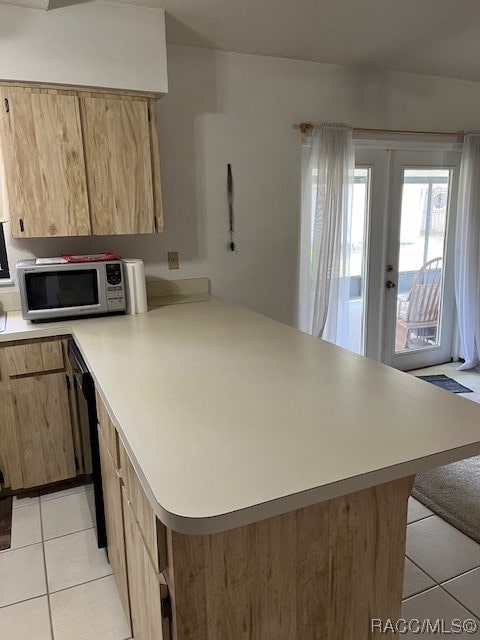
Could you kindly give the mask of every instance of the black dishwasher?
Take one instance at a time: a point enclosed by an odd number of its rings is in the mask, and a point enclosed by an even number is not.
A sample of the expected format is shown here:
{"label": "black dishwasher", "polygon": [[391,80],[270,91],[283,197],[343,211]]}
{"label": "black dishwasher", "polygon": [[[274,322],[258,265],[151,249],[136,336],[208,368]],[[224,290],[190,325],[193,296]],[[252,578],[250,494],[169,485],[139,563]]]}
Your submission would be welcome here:
{"label": "black dishwasher", "polygon": [[87,468],[87,472],[91,472],[93,484],[93,491],[86,492],[96,533],[98,547],[102,548],[107,546],[102,481],[98,436],[95,391],[94,381],[82,356],[73,339],[68,341],[68,355],[73,368],[75,393],[85,459]]}

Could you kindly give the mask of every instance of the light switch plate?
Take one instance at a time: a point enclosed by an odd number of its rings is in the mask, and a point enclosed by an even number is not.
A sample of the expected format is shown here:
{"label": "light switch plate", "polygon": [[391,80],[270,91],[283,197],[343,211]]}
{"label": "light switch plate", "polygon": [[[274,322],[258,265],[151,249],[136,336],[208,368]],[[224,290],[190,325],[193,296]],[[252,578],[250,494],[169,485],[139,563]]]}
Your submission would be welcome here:
{"label": "light switch plate", "polygon": [[176,251],[174,252],[168,252],[168,265],[170,270],[175,269],[179,269],[179,261],[178,252]]}

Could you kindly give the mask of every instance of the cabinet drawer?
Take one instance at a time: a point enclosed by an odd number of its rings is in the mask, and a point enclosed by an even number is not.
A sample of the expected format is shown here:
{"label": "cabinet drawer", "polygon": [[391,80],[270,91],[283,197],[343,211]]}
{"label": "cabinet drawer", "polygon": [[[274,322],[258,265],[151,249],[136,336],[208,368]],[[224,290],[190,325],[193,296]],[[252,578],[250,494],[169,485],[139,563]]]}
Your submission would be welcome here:
{"label": "cabinet drawer", "polygon": [[109,415],[105,405],[97,390],[96,392],[97,418],[104,438],[107,446],[108,451],[117,469],[120,469],[120,463],[118,445],[118,437],[117,432]]}
{"label": "cabinet drawer", "polygon": [[167,620],[163,618],[161,602],[162,596],[162,586],[159,581],[159,577],[152,564],[130,503],[123,487],[123,507],[125,531],[125,541],[132,624],[133,635],[140,640],[165,640],[170,637]]}
{"label": "cabinet drawer", "polygon": [[28,374],[33,374],[64,369],[64,363],[62,347],[62,342],[59,340],[51,341],[37,342],[5,347],[5,352],[7,372],[10,377]]}
{"label": "cabinet drawer", "polygon": [[126,495],[130,503],[136,521],[144,539],[149,554],[157,572],[161,572],[165,570],[167,565],[166,544],[166,530],[163,524],[159,522],[142,487],[132,464],[121,442],[119,442],[121,471]]}

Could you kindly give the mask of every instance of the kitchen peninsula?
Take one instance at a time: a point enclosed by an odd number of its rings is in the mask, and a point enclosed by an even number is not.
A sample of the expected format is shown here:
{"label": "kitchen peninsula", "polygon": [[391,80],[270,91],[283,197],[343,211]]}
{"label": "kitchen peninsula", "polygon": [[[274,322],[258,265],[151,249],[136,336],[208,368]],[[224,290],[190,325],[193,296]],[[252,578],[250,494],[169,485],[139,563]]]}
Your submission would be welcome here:
{"label": "kitchen peninsula", "polygon": [[[341,349],[262,316],[215,298],[208,302],[168,306],[137,316],[103,318],[31,326],[10,313],[1,342],[72,334],[96,381],[100,428],[118,474],[112,473],[112,483],[119,482],[126,544],[132,548],[137,524],[140,553],[128,556],[147,566],[153,565],[165,622],[171,606],[171,632],[174,640],[365,640],[373,636],[370,618],[396,618],[400,613],[405,545],[407,502],[415,473],[480,453],[480,407],[403,373]],[[142,628],[141,638],[156,638],[169,632],[151,620],[136,623]],[[133,590],[129,599],[133,625],[142,605]],[[143,574],[143,595],[152,593],[152,574]],[[156,525],[151,532],[152,519],[142,528],[142,517],[151,509]],[[136,589],[138,574],[128,573],[129,589]],[[154,616],[150,600],[146,618]],[[143,499],[142,508],[130,507]]]}

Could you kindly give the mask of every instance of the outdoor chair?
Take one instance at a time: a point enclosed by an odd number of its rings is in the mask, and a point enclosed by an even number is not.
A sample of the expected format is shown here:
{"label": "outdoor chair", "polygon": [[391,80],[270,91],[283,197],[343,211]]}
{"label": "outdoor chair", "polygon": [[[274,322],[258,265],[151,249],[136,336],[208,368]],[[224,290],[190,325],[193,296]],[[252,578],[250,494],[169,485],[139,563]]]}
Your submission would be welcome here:
{"label": "outdoor chair", "polygon": [[427,344],[436,338],[436,330],[438,322],[440,294],[441,288],[443,257],[430,260],[421,267],[415,275],[411,289],[405,298],[398,296],[395,346],[397,351],[408,349],[413,332],[416,338],[422,340]]}

